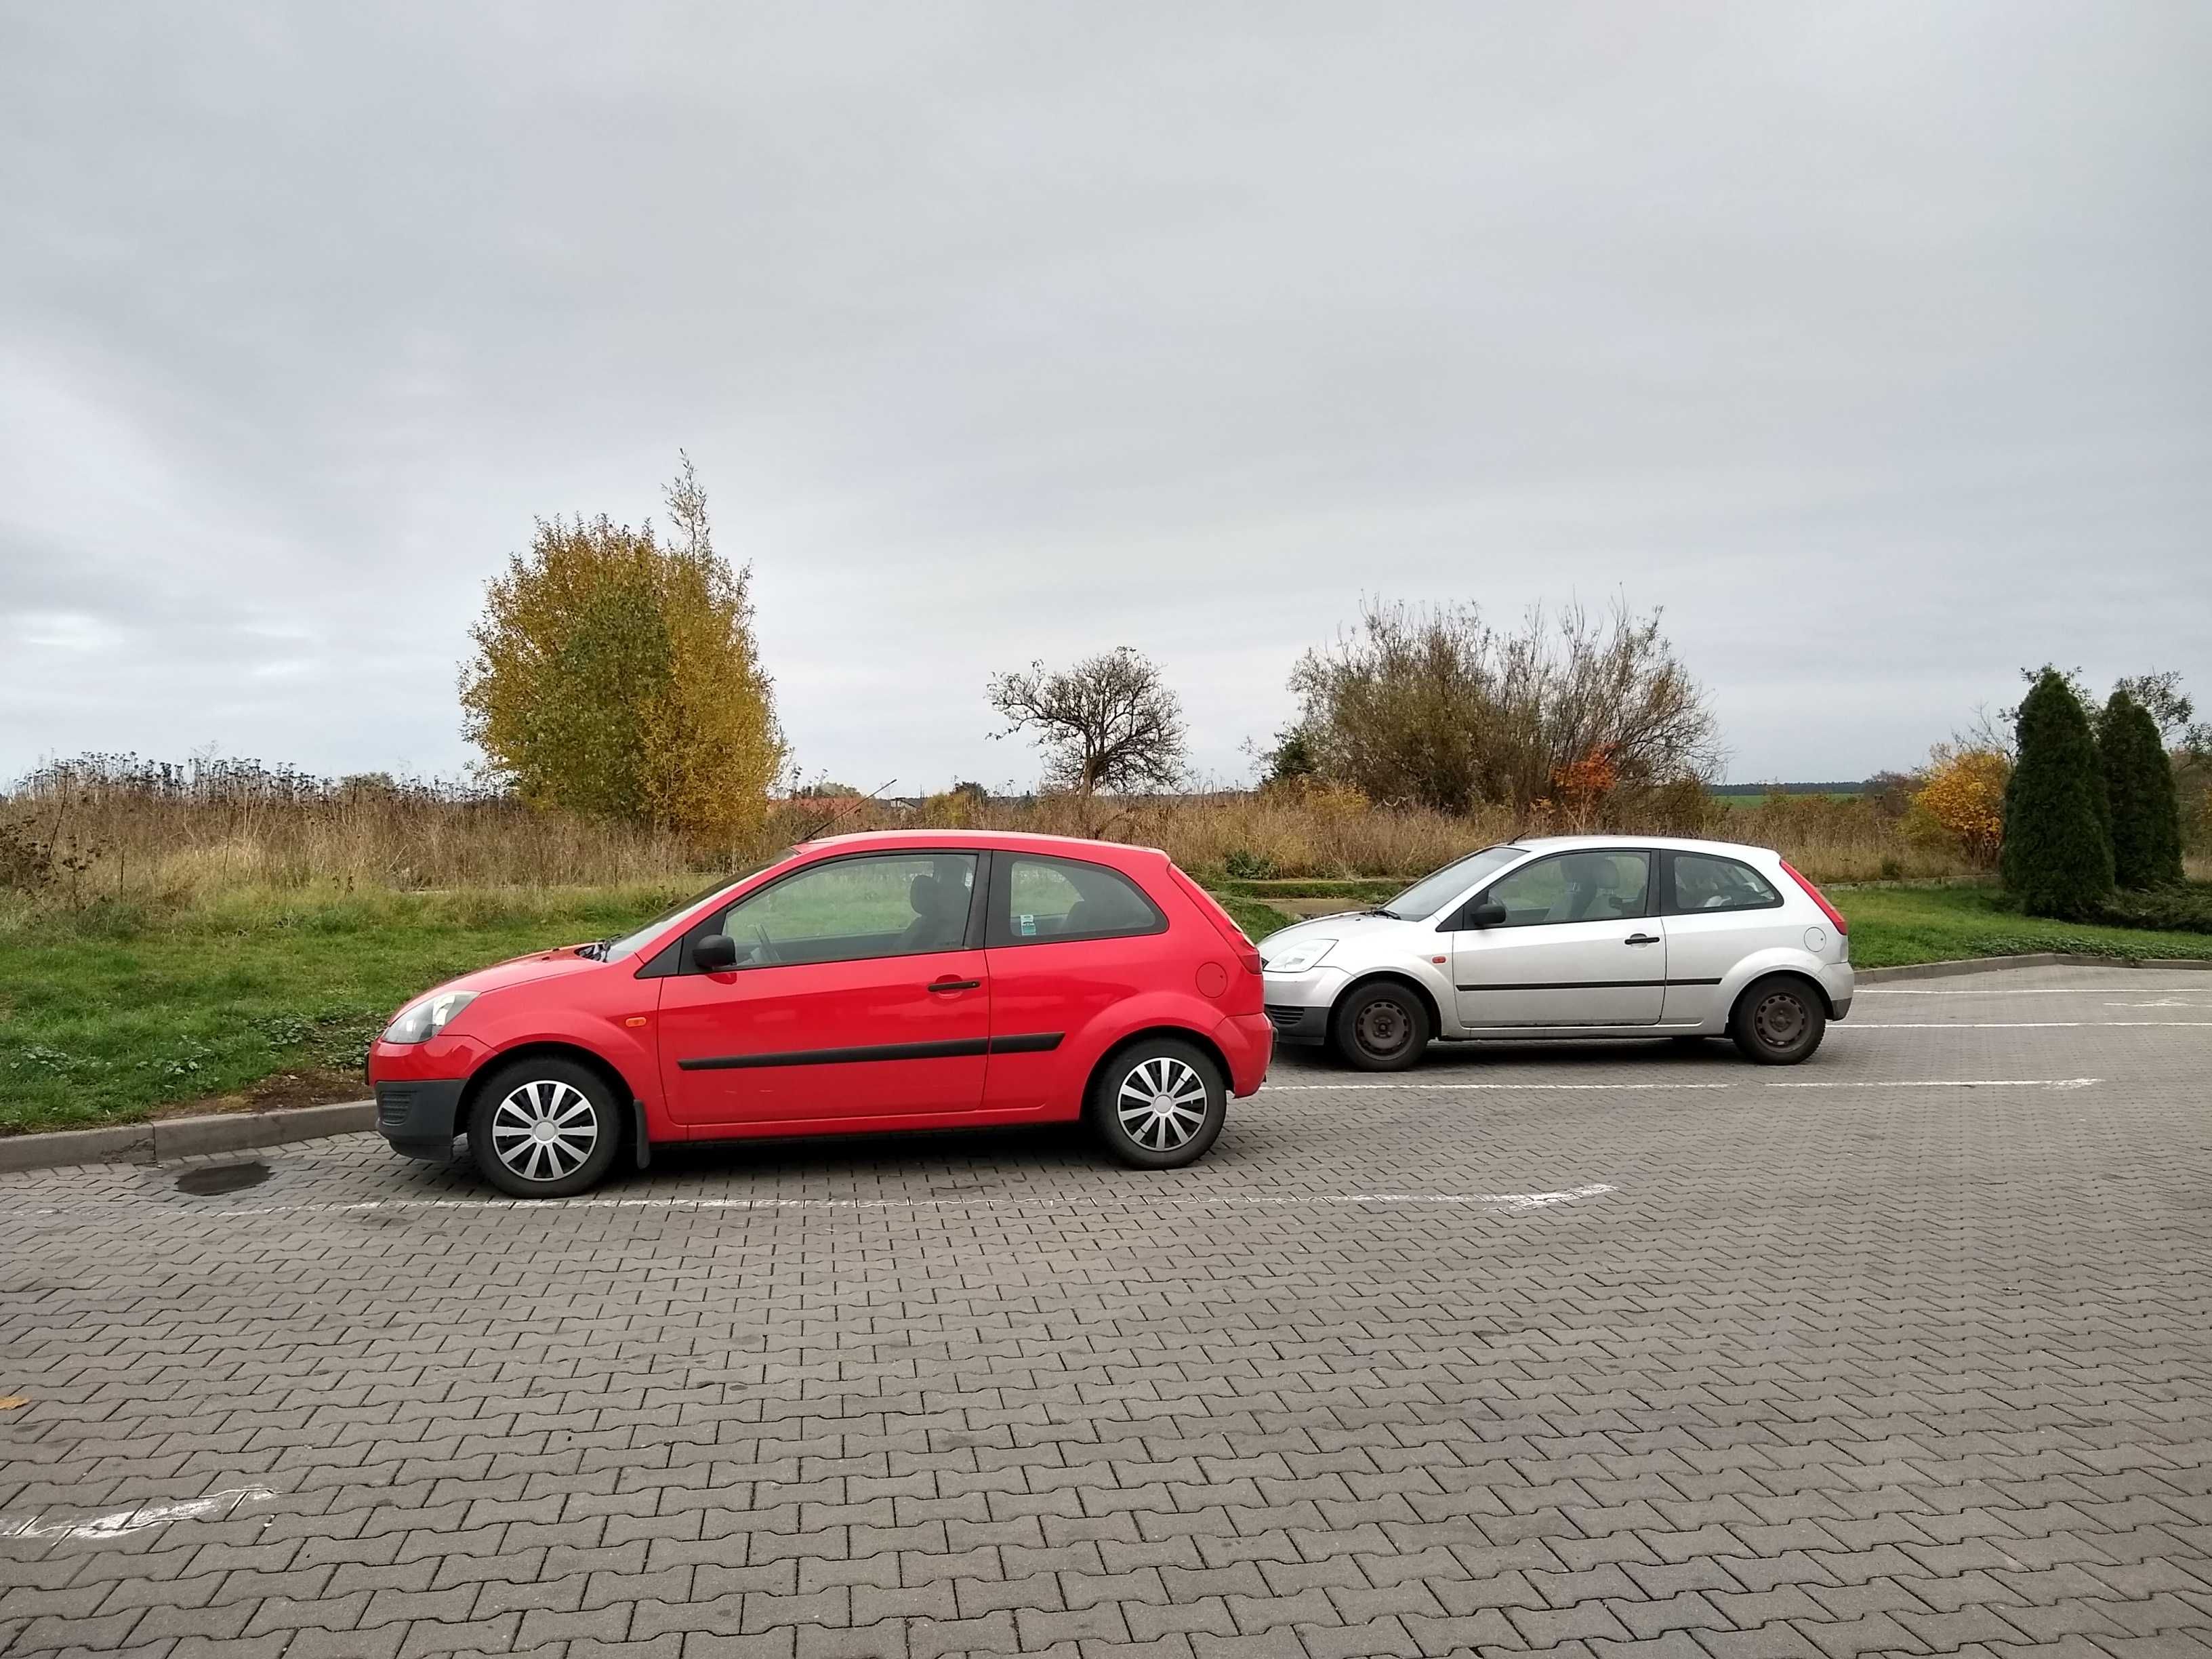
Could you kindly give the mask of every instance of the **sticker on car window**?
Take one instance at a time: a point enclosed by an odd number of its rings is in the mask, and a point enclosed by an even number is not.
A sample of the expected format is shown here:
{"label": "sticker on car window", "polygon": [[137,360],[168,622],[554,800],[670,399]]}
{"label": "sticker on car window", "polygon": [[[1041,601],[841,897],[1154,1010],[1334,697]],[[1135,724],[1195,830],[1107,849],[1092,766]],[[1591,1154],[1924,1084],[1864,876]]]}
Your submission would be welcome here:
{"label": "sticker on car window", "polygon": [[1037,931],[1035,915],[1031,914],[1022,914],[1018,919],[1018,931],[1023,937],[1035,936]]}

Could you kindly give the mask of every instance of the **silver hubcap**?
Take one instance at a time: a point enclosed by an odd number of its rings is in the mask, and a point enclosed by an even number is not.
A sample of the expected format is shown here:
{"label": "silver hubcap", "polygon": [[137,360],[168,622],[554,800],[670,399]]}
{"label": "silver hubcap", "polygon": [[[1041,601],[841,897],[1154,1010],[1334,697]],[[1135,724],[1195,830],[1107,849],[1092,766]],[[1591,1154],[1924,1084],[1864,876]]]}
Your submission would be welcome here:
{"label": "silver hubcap", "polygon": [[1808,1022],[1804,1007],[1796,998],[1785,993],[1771,995],[1762,1000],[1754,1012],[1754,1025],[1760,1040],[1770,1048],[1786,1048],[1802,1038]]}
{"label": "silver hubcap", "polygon": [[591,1100],[568,1083],[548,1079],[524,1084],[507,1095],[493,1114],[491,1127],[495,1150],[501,1164],[525,1180],[554,1181],[572,1174],[589,1158],[599,1134],[596,1111]]}
{"label": "silver hubcap", "polygon": [[1182,1146],[1195,1135],[1204,1122],[1208,1103],[1205,1083],[1194,1068],[1180,1060],[1164,1056],[1142,1061],[1127,1075],[1117,1094],[1115,1107],[1122,1129],[1135,1144],[1148,1150],[1164,1151]]}

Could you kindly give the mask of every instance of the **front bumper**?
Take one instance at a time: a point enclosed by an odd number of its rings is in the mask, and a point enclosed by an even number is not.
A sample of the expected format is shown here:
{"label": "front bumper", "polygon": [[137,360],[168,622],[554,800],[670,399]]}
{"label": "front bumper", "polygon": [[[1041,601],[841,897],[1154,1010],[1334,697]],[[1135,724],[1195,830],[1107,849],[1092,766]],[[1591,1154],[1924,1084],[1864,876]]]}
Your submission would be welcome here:
{"label": "front bumper", "polygon": [[456,1080],[385,1080],[375,1084],[376,1127],[397,1152],[413,1158],[442,1160],[451,1157],[453,1139],[459,1132],[458,1109],[465,1082]]}
{"label": "front bumper", "polygon": [[1280,1042],[1304,1045],[1320,1044],[1327,1040],[1329,1013],[1347,977],[1342,970],[1327,964],[1297,974],[1267,974],[1264,981],[1265,1012]]}
{"label": "front bumper", "polygon": [[1264,1010],[1279,1042],[1316,1046],[1326,1042],[1329,1012],[1328,1006],[1302,1006],[1270,1001]]}

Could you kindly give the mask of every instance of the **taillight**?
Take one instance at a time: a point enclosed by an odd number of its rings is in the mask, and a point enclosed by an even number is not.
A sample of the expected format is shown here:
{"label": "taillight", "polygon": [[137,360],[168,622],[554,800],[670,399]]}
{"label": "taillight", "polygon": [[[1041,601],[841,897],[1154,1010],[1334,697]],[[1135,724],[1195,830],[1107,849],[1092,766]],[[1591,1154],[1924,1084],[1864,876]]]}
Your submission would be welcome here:
{"label": "taillight", "polygon": [[1264,963],[1259,951],[1247,945],[1237,953],[1246,971],[1254,975],[1262,975],[1264,971]]}
{"label": "taillight", "polygon": [[1789,876],[1818,906],[1827,917],[1839,936],[1848,936],[1848,925],[1845,918],[1815,885],[1784,859],[1781,866]]}

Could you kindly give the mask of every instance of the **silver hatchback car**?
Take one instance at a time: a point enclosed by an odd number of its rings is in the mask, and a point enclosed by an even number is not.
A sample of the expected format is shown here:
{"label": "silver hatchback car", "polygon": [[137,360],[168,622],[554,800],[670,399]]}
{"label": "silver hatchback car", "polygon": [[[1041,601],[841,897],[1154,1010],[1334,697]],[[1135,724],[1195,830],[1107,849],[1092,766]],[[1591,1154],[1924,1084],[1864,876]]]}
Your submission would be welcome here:
{"label": "silver hatchback car", "polygon": [[1530,839],[1485,848],[1425,878],[1379,908],[1301,921],[1261,940],[1267,1012],[1282,1041],[1327,1045],[1357,1068],[1395,1071],[1417,1063],[1431,1041],[1668,1036],[1690,1041],[1727,1035],[1754,1062],[1792,1065],[1812,1056],[1829,1021],[1846,1017],[1855,989],[1844,918],[1775,851],[1724,842],[1644,837],[1575,836]]}

